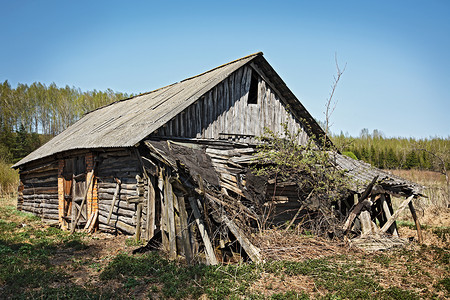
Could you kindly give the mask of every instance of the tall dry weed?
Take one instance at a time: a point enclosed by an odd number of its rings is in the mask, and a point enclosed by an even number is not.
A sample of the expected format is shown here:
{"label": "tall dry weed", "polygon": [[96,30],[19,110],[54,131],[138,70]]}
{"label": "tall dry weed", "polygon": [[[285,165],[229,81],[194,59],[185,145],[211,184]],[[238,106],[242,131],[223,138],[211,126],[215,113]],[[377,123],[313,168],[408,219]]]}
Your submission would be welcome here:
{"label": "tall dry weed", "polygon": [[17,170],[11,169],[11,164],[5,163],[6,162],[0,160],[0,196],[3,197],[13,197],[16,193],[19,181],[19,177],[18,172]]}

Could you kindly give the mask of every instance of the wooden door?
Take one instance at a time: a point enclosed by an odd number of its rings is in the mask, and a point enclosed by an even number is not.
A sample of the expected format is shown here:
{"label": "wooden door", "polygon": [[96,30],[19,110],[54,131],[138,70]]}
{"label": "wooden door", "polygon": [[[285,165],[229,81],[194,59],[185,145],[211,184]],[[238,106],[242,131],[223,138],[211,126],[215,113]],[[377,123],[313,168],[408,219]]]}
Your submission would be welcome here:
{"label": "wooden door", "polygon": [[71,222],[73,225],[78,215],[80,215],[77,223],[77,227],[86,225],[87,219],[87,206],[85,198],[86,194],[86,174],[81,173],[73,177],[72,184],[72,203],[71,218]]}
{"label": "wooden door", "polygon": [[86,191],[86,168],[84,156],[79,156],[77,157],[65,159],[63,171],[64,183],[64,214],[63,218],[66,222],[70,223],[69,227],[72,228],[75,220],[79,212],[81,211],[80,218],[77,227],[86,223],[87,211],[86,206],[87,208],[86,201],[82,208],[81,205],[83,199],[84,199]]}

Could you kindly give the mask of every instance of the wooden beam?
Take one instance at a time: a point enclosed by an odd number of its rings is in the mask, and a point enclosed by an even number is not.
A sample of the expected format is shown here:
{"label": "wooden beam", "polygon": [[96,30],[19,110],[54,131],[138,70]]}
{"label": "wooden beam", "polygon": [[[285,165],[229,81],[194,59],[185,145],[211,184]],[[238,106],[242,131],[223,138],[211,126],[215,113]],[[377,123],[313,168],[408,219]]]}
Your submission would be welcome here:
{"label": "wooden beam", "polygon": [[385,233],[396,220],[400,214],[406,207],[411,202],[415,195],[412,195],[406,199],[399,207],[395,212],[387,221],[380,230],[380,233]]}
{"label": "wooden beam", "polygon": [[143,204],[141,203],[137,205],[136,218],[136,234],[135,232],[136,241],[137,243],[140,239],[141,233],[141,228],[142,212]]}
{"label": "wooden beam", "polygon": [[372,205],[372,203],[370,200],[366,199],[357,204],[351,211],[346,221],[343,226],[343,230],[345,231],[349,230],[350,226],[352,225],[353,221],[360,212],[362,208],[366,205]]}
{"label": "wooden beam", "polygon": [[[392,216],[387,202],[385,197],[382,193],[381,198],[382,208],[386,217],[386,220],[389,220],[391,217]],[[392,228],[392,232],[393,236],[398,237],[398,232],[396,227],[394,223],[393,225],[395,226]]]}
{"label": "wooden beam", "polygon": [[421,228],[421,226],[418,218],[412,201],[408,203],[409,208],[411,212],[413,218],[415,222],[416,227],[418,235],[418,242],[421,243],[423,242],[423,238]]}
{"label": "wooden beam", "polygon": [[152,183],[154,177],[150,178],[150,177],[146,180],[148,180],[148,190],[147,197],[148,195],[147,204],[147,225],[146,229],[147,233],[147,239],[149,240],[154,236],[155,222],[156,209],[155,198],[155,191],[154,187],[153,182]]}
{"label": "wooden beam", "polygon": [[257,263],[261,262],[261,257],[260,250],[252,244],[238,226],[224,214],[222,214],[222,219],[227,226],[233,234],[237,239],[242,247],[253,262]]}
{"label": "wooden beam", "polygon": [[176,242],[175,223],[174,216],[174,211],[173,194],[172,187],[167,176],[166,176],[164,180],[165,198],[165,200],[167,208],[166,212],[167,212],[168,225],[169,241],[169,258],[172,259],[176,259],[177,255]]}
{"label": "wooden beam", "polygon": [[160,225],[162,236],[162,242],[163,246],[166,251],[169,251],[168,234],[167,223],[168,225],[167,214],[167,208],[165,196],[164,187],[163,169],[160,168],[158,180],[158,188],[160,196],[161,206],[161,214]]}
{"label": "wooden beam", "polygon": [[179,210],[179,214],[181,226],[181,231],[182,241],[184,249],[184,251],[187,263],[191,265],[193,257],[192,252],[192,247],[190,241],[188,229],[187,217],[187,213],[185,205],[185,198],[183,197],[176,197],[176,199],[178,203]]}
{"label": "wooden beam", "polygon": [[205,250],[207,259],[207,262],[211,265],[217,265],[218,263],[215,253],[208,235],[203,222],[201,218],[201,214],[197,205],[193,197],[189,197],[189,201],[194,214],[195,219],[201,236],[205,246]]}
{"label": "wooden beam", "polygon": [[108,216],[107,220],[107,224],[109,224],[111,216],[113,212],[116,200],[117,197],[119,192],[120,188],[121,181],[120,180],[116,178],[116,185],[115,190],[112,201]]}

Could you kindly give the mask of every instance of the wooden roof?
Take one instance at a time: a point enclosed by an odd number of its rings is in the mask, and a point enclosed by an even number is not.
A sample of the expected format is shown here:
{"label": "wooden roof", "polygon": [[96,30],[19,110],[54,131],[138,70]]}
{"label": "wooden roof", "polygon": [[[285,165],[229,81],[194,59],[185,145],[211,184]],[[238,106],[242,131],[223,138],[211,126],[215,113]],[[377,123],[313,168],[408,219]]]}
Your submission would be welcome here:
{"label": "wooden roof", "polygon": [[330,158],[336,165],[340,169],[345,171],[345,175],[351,179],[350,183],[351,189],[357,192],[362,192],[373,179],[377,176],[377,184],[385,190],[395,195],[400,196],[421,195],[422,197],[423,186],[394,175],[389,172],[376,168],[369,164],[360,160],[356,160],[336,152],[330,153]]}
{"label": "wooden roof", "polygon": [[201,74],[150,92],[127,99],[121,100],[89,112],[82,118],[38,149],[28,155],[13,166],[15,168],[32,161],[69,150],[120,147],[132,147],[177,115],[226,78],[235,71],[245,65],[250,64],[269,84],[289,106],[291,110],[298,119],[307,122],[310,135],[323,136],[324,134],[322,129],[288,88],[284,82],[264,58],[263,54],[259,52],[228,63]]}

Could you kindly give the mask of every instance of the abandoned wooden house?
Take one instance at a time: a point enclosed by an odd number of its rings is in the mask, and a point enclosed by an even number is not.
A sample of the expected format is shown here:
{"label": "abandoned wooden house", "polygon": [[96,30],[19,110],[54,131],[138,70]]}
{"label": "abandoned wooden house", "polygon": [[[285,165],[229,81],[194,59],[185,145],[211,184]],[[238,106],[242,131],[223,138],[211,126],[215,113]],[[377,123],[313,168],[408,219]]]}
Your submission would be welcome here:
{"label": "abandoned wooden house", "polygon": [[[43,221],[58,223],[63,229],[72,230],[121,232],[147,241],[159,235],[163,247],[172,259],[182,254],[188,261],[200,260],[213,264],[226,259],[224,249],[231,249],[256,262],[261,259],[260,250],[252,244],[251,224],[256,224],[260,217],[250,192],[249,170],[258,141],[265,128],[281,133],[283,122],[292,131],[300,132],[297,143],[303,144],[325,134],[321,128],[260,53],[256,53],[228,63],[203,73],[157,90],[119,101],[92,111],[41,147],[14,165],[20,172],[18,209],[40,216]],[[408,204],[415,217],[411,199],[420,196],[420,187],[363,163],[332,152],[336,167],[345,170],[354,184],[349,196],[338,207],[347,219],[344,230],[350,230],[358,219],[363,234],[370,232],[386,232],[396,235],[395,218],[390,199],[391,194],[407,198],[402,208]],[[258,188],[268,202],[275,203],[276,213],[271,221],[276,225],[293,219],[301,205],[302,200],[295,188],[287,184],[275,190],[276,182],[266,182]],[[377,218],[380,228],[375,225]]]}

